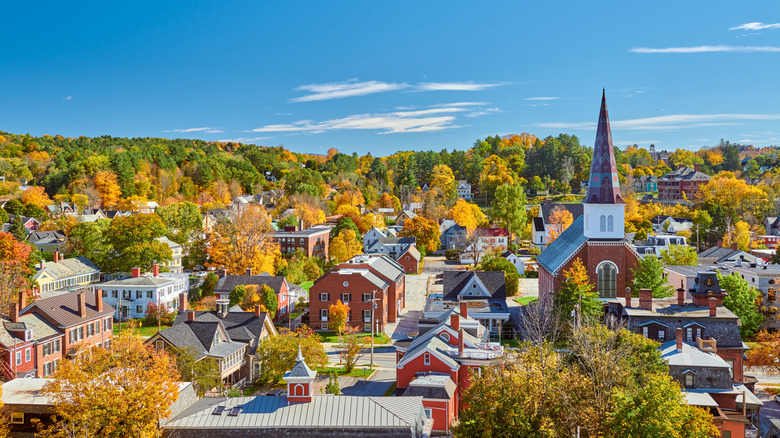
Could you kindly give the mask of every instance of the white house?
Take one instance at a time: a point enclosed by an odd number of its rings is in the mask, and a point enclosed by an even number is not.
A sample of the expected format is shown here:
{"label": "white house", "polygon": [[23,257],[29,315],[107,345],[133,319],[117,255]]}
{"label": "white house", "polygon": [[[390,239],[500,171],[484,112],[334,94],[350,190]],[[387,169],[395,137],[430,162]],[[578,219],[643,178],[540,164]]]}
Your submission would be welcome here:
{"label": "white house", "polygon": [[458,197],[467,200],[472,200],[472,191],[471,193],[472,186],[465,180],[459,180],[456,189]]}
{"label": "white house", "polygon": [[515,266],[518,273],[521,276],[525,274],[525,262],[517,255],[509,251],[503,253],[501,257],[511,262]]}
{"label": "white house", "polygon": [[146,316],[147,308],[149,304],[162,305],[169,313],[177,310],[180,299],[187,299],[187,294],[189,283],[188,274],[159,273],[159,265],[155,265],[151,275],[140,276],[140,268],[133,268],[131,276],[101,283],[95,286],[103,290],[103,301],[117,309],[117,318],[142,318]]}
{"label": "white house", "polygon": [[363,234],[363,247],[367,249],[374,245],[380,239],[393,237],[397,236],[394,230],[387,229],[381,230],[375,227]]}

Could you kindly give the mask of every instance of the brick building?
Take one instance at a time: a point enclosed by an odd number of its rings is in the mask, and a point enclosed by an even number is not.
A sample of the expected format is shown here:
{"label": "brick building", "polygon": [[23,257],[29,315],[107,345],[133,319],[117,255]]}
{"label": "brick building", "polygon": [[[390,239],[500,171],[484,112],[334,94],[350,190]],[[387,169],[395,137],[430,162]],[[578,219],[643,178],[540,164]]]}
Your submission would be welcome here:
{"label": "brick building", "polygon": [[551,300],[555,291],[560,289],[564,271],[569,269],[576,259],[580,259],[587,271],[591,282],[601,298],[615,298],[632,280],[631,271],[638,262],[639,256],[632,246],[625,238],[625,203],[621,195],[605,97],[603,95],[587,193],[583,206],[583,214],[578,218],[537,257],[539,268],[539,294],[541,299]]}
{"label": "brick building", "polygon": [[659,199],[663,201],[679,201],[684,199],[691,200],[695,199],[701,185],[708,183],[711,177],[699,171],[697,164],[694,168],[686,167],[682,167],[659,178],[658,181],[658,187]]}
{"label": "brick building", "polygon": [[308,256],[315,256],[328,259],[329,253],[329,237],[330,229],[323,227],[317,227],[300,230],[295,227],[287,227],[283,230],[277,231],[272,234],[273,240],[279,244],[282,254],[293,253],[300,248]]}
{"label": "brick building", "polygon": [[405,306],[405,272],[403,267],[389,256],[362,254],[354,257],[319,278],[309,290],[310,320],[311,327],[316,330],[329,330],[329,321],[328,314],[330,306],[340,300],[349,307],[348,325],[359,330],[371,332],[371,318],[372,300],[376,298],[376,306],[374,310],[374,331],[381,332],[386,324],[396,322],[399,313]]}
{"label": "brick building", "polygon": [[297,298],[297,292],[298,288],[293,289],[292,285],[288,282],[284,276],[272,276],[266,273],[258,275],[252,275],[252,271],[250,267],[246,272],[246,275],[226,275],[219,279],[214,291],[217,300],[228,300],[230,292],[238,285],[249,286],[257,286],[259,294],[261,286],[265,285],[271,288],[277,296],[277,312],[273,320],[278,321],[293,312]]}

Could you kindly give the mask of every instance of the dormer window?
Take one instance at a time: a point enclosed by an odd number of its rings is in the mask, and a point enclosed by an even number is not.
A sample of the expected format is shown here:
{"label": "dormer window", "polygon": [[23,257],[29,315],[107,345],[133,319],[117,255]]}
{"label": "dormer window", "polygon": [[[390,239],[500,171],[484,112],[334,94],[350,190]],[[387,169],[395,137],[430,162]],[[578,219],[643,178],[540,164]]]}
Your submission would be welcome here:
{"label": "dormer window", "polygon": [[686,370],[684,373],[684,386],[687,388],[694,388],[695,386],[695,374],[694,372],[690,370]]}
{"label": "dormer window", "polygon": [[33,333],[32,329],[27,329],[25,333],[25,341],[27,341],[27,342],[31,341],[33,337]]}

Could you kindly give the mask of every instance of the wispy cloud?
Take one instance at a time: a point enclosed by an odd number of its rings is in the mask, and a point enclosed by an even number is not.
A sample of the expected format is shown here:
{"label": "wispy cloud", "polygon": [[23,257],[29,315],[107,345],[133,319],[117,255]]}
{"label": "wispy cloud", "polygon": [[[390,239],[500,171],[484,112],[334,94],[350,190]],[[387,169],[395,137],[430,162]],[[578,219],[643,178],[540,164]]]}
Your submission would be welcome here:
{"label": "wispy cloud", "polygon": [[465,115],[465,117],[477,117],[494,113],[499,112],[503,112],[498,108],[495,107],[491,108],[486,108],[474,111]]}
{"label": "wispy cloud", "polygon": [[223,133],[224,131],[217,128],[207,127],[197,127],[199,128],[176,129],[169,130],[165,130],[162,132],[171,133],[188,133],[199,132],[212,134],[215,133]]}
{"label": "wispy cloud", "polygon": [[482,106],[490,104],[487,102],[454,102],[452,103],[447,103],[431,105],[431,107],[457,107],[478,106]]}
{"label": "wispy cloud", "polygon": [[62,100],[67,101],[68,101],[72,100],[72,96],[69,95],[69,96],[63,98]]}
{"label": "wispy cloud", "polygon": [[773,29],[780,29],[780,23],[773,23],[767,24],[760,22],[750,22],[746,23],[733,27],[729,28],[729,30],[738,30],[757,31]]}
{"label": "wispy cloud", "polygon": [[390,83],[378,81],[374,81],[360,82],[353,79],[345,82],[338,82],[319,84],[314,84],[304,85],[296,88],[295,91],[307,91],[313,93],[301,97],[290,99],[291,102],[300,102],[317,101],[335,99],[387,92],[404,89],[410,86],[405,83]]}
{"label": "wispy cloud", "polygon": [[528,97],[530,98],[526,98],[523,100],[530,101],[546,101],[559,100],[562,98],[558,97]]}
{"label": "wispy cloud", "polygon": [[654,48],[641,47],[630,49],[630,52],[646,54],[667,53],[685,54],[690,53],[711,53],[722,52],[745,53],[755,53],[764,52],[775,53],[780,52],[780,47],[774,46],[743,46],[721,45],[702,45],[704,46],[680,47]]}
{"label": "wispy cloud", "polygon": [[[620,130],[644,130],[657,131],[717,126],[736,125],[743,121],[766,120],[780,120],[780,114],[708,114],[698,115],[692,114],[686,115],[671,115],[623,120],[611,121],[612,128]],[[543,128],[592,130],[596,128],[596,122],[578,122],[574,123],[558,122],[551,123],[540,123],[536,125]]]}
{"label": "wispy cloud", "polygon": [[263,140],[273,138],[269,136],[270,137],[261,137],[245,138],[245,137],[230,139],[225,139],[217,140],[220,142],[229,142],[238,143],[251,144],[255,142]]}
{"label": "wispy cloud", "polygon": [[505,85],[507,84],[506,82],[498,83],[484,83],[462,82],[428,82],[424,83],[421,83],[415,86],[415,91],[479,91],[494,87]]}

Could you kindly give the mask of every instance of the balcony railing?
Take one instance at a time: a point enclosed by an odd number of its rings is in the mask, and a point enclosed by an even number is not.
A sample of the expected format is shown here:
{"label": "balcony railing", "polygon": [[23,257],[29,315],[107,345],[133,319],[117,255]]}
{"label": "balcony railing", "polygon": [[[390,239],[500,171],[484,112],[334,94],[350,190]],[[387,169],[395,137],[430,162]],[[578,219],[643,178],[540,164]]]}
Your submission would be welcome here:
{"label": "balcony railing", "polygon": [[696,340],[697,347],[701,350],[707,352],[717,353],[717,340],[710,338],[705,340],[697,337]]}
{"label": "balcony railing", "polygon": [[504,350],[502,346],[496,343],[479,344],[479,348],[468,348],[464,349],[463,353],[460,353],[457,348],[450,348],[449,351],[450,356],[459,358],[476,359],[488,360],[498,358],[503,356]]}

